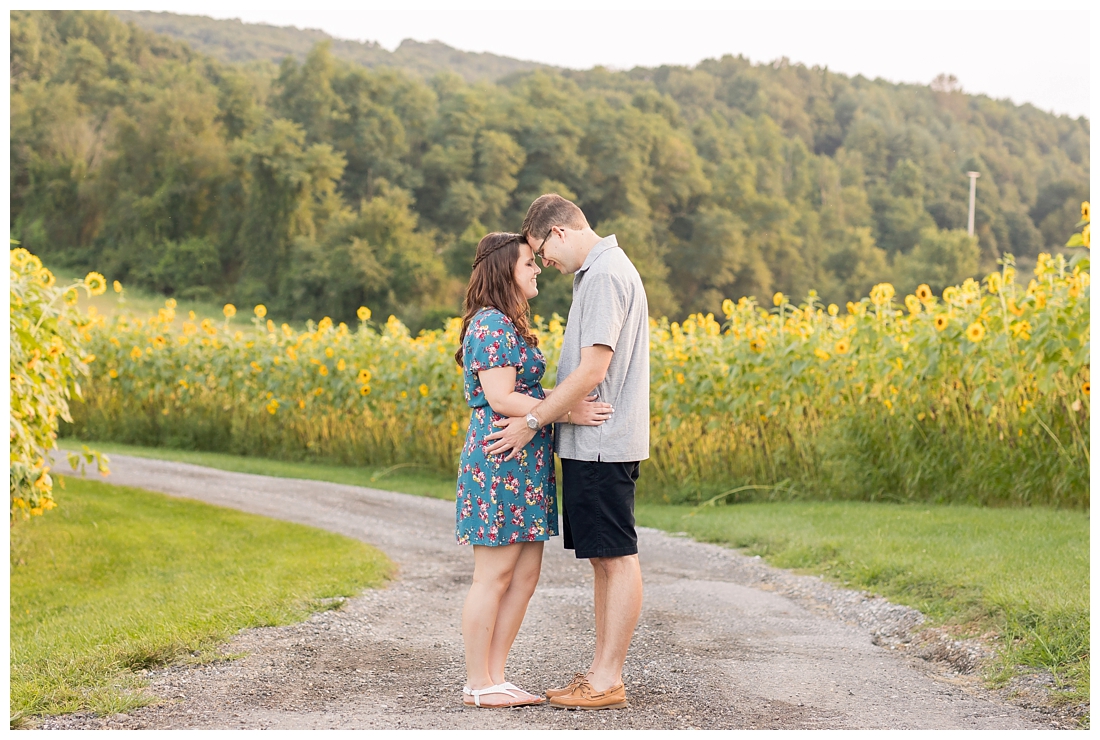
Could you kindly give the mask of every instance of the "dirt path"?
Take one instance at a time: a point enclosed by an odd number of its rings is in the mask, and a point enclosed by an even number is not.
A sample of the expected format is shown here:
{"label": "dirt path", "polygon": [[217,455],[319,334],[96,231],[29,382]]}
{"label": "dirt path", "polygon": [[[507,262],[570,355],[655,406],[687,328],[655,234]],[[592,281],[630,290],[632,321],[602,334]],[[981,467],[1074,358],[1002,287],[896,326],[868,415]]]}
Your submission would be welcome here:
{"label": "dirt path", "polygon": [[[976,680],[946,676],[897,647],[897,638],[921,620],[917,612],[770,567],[735,551],[643,529],[640,542],[646,601],[625,673],[631,708],[614,712],[568,712],[547,707],[492,711],[461,708],[460,692],[464,677],[459,617],[472,569],[470,551],[453,544],[454,507],[448,502],[338,484],[231,473],[190,465],[112,455],[111,483],[149,489],[327,529],[377,545],[400,566],[400,576],[388,588],[372,591],[298,625],[242,631],[225,650],[245,657],[206,666],[169,668],[151,673],[150,691],[166,702],[106,719],[75,715],[46,722],[43,727],[349,729],[388,728],[638,728],[811,728],[1036,729],[1057,726],[1037,713],[1001,703],[976,687]],[[542,579],[513,652],[510,680],[535,691],[557,684],[587,664],[593,641],[589,565],[564,553],[559,537],[548,543]]]}

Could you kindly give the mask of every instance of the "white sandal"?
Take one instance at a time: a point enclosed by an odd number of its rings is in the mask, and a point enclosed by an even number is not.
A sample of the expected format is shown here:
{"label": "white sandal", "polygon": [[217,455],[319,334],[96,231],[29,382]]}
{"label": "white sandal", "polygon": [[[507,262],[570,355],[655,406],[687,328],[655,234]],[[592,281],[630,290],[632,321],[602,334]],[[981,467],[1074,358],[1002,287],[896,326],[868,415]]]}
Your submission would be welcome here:
{"label": "white sandal", "polygon": [[[467,687],[463,688],[463,695],[473,697],[473,704],[467,703],[464,699],[464,704],[481,708],[501,708],[516,707],[540,704],[544,702],[545,698],[532,695],[532,699],[520,699],[516,691],[524,692],[509,681],[501,684],[478,690],[473,690]],[[482,706],[480,702],[481,695],[504,694],[519,700],[513,702]]]}

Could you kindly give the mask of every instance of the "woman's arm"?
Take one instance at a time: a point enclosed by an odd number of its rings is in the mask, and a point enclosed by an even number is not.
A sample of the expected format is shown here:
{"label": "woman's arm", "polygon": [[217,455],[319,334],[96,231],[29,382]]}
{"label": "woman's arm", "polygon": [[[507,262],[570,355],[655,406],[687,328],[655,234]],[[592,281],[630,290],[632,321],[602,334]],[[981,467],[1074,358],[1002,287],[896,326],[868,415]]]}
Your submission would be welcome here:
{"label": "woman's arm", "polygon": [[479,371],[478,375],[485,397],[493,411],[500,415],[510,417],[523,417],[541,401],[536,398],[515,391],[516,367],[512,366],[504,366]]}

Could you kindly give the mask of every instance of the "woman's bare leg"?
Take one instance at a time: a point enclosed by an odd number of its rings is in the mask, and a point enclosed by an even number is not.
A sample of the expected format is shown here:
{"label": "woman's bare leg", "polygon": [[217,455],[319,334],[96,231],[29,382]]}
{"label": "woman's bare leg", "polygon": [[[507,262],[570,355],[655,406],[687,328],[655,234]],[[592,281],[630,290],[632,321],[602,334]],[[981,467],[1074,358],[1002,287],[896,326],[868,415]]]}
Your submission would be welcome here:
{"label": "woman's bare leg", "polygon": [[544,542],[517,543],[522,550],[515,564],[510,586],[500,601],[492,638],[488,653],[488,664],[491,680],[495,683],[502,683],[505,679],[505,668],[508,655],[524,618],[527,608],[540,576]]}
{"label": "woman's bare leg", "polygon": [[[511,585],[516,564],[522,553],[522,544],[517,544],[494,547],[473,545],[475,565],[473,581],[465,601],[462,618],[462,628],[465,650],[467,674],[467,686],[471,689],[483,689],[495,684],[491,677],[489,655],[501,601]],[[511,700],[508,695],[493,695],[485,696],[481,704],[488,705],[507,703]]]}

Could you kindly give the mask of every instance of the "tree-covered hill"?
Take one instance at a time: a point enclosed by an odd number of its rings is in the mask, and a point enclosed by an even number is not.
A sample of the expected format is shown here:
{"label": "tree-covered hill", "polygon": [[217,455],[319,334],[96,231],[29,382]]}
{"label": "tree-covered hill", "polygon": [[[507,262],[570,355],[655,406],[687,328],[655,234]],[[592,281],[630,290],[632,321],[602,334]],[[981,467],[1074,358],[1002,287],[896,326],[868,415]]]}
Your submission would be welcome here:
{"label": "tree-covered hill", "polygon": [[405,40],[391,53],[376,42],[360,42],[333,38],[321,30],[245,23],[237,19],[227,20],[162,12],[117,10],[111,12],[122,20],[143,29],[184,41],[196,51],[226,62],[235,63],[258,61],[280,62],[288,55],[302,62],[317,43],[329,42],[331,55],[341,60],[371,68],[384,67],[396,68],[426,78],[443,71],[453,71],[468,82],[494,81],[516,72],[529,71],[547,66],[492,54],[460,51],[437,41],[424,43],[410,39]]}
{"label": "tree-covered hill", "polygon": [[[840,303],[887,279],[905,291],[924,281],[938,288],[991,268],[1006,253],[1026,267],[1042,249],[1056,248],[1074,231],[1080,201],[1088,197],[1090,122],[961,92],[949,78],[927,87],[845,76],[789,63],[756,64],[732,55],[688,68],[571,71],[540,69],[471,84],[451,71],[429,77],[382,66],[371,68],[337,58],[333,41],[316,44],[302,61],[292,53],[278,65],[226,63],[102,11],[11,12],[11,235],[48,258],[175,294],[264,303],[276,314],[352,319],[359,304],[423,327],[457,310],[476,240],[489,229],[516,230],[531,199],[548,190],[577,199],[600,233],[615,232],[642,272],[655,315],[716,311],[725,296],[817,293]],[[565,311],[571,281],[545,272],[536,312]],[[969,170],[979,171],[976,240],[965,235]]]}

